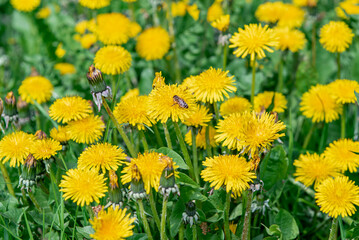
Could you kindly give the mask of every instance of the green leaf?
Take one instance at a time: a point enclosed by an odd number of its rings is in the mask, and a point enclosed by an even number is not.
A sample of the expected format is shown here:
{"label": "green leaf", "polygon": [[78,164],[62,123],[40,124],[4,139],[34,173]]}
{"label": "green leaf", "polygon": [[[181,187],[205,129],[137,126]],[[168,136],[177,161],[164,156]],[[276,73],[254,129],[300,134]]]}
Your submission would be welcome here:
{"label": "green leaf", "polygon": [[288,164],[288,160],[286,156],[286,154],[282,146],[277,146],[271,150],[263,160],[260,166],[260,179],[262,179],[264,183],[264,187],[266,190],[270,190],[277,182],[285,178],[286,178],[287,174]]}
{"label": "green leaf", "polygon": [[296,222],[292,215],[287,211],[283,209],[281,209],[275,218],[275,222],[280,228],[282,233],[283,239],[283,240],[287,240],[294,239],[299,235],[299,230]]}
{"label": "green leaf", "polygon": [[84,227],[76,227],[76,229],[77,233],[81,234],[84,238],[88,238],[88,239],[92,238],[90,236],[92,233],[93,235],[95,231],[94,230],[91,226],[86,226]]}
{"label": "green leaf", "polygon": [[162,147],[153,151],[160,153],[161,153],[168,156],[172,158],[175,163],[180,167],[178,168],[185,169],[189,169],[189,168],[181,156],[177,153],[171,149],[166,147]]}
{"label": "green leaf", "polygon": [[183,201],[177,201],[174,206],[171,213],[170,220],[170,233],[172,237],[175,237],[177,234],[179,230],[182,220],[182,215],[185,210],[185,205]]}
{"label": "green leaf", "polygon": [[148,239],[147,234],[143,233],[134,233],[132,236],[127,238],[129,240],[144,240]]}
{"label": "green leaf", "polygon": [[202,194],[201,193],[199,189],[195,189],[191,187],[186,186],[182,186],[180,189],[181,195],[180,197],[181,201],[186,202],[190,201],[191,200],[207,201],[207,197]]}
{"label": "green leaf", "polygon": [[139,84],[139,91],[143,94],[147,94],[151,92],[152,88],[152,83],[155,76],[155,74],[153,70],[153,68],[146,68],[141,72]]}
{"label": "green leaf", "polygon": [[235,207],[230,215],[229,220],[233,220],[238,217],[241,216],[242,216],[242,209],[243,207],[241,202],[240,204],[239,204]]}
{"label": "green leaf", "polygon": [[199,185],[193,180],[188,176],[186,174],[179,172],[178,175],[179,173],[179,178],[177,178],[178,183],[181,184],[189,186],[193,188],[199,188]]}
{"label": "green leaf", "polygon": [[268,228],[265,226],[266,231],[268,235],[273,236],[273,235],[276,236],[281,236],[281,234],[282,234],[279,226],[275,224],[272,225]]}

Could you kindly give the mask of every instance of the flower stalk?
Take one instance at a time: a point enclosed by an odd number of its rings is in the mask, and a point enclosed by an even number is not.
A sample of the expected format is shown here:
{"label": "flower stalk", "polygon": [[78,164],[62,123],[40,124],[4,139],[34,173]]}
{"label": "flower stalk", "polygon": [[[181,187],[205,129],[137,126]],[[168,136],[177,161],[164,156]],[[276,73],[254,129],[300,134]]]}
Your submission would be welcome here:
{"label": "flower stalk", "polygon": [[145,213],[142,200],[140,199],[138,199],[137,202],[139,207],[140,215],[144,228],[149,240],[153,240],[153,239],[150,229]]}
{"label": "flower stalk", "polygon": [[341,67],[340,58],[340,54],[338,51],[337,56],[337,60],[336,58],[337,62],[337,69],[338,67],[337,74],[337,79],[340,79],[341,77]]}
{"label": "flower stalk", "polygon": [[0,168],[5,182],[9,193],[10,194],[14,197],[16,197],[15,194],[10,178],[7,170],[6,169],[6,168],[3,163],[0,163]]}
{"label": "flower stalk", "polygon": [[331,229],[330,230],[330,234],[328,239],[331,240],[335,240],[337,239],[338,223],[338,221],[339,223],[338,218],[333,218],[332,223]]}
{"label": "flower stalk", "polygon": [[145,136],[144,131],[140,130],[139,132],[143,146],[145,151],[148,151],[149,149],[147,141]]}
{"label": "flower stalk", "polygon": [[156,140],[160,147],[163,147],[164,146],[160,133],[156,124],[153,124],[153,130],[155,134]]}
{"label": "flower stalk", "polygon": [[345,104],[343,107],[343,111],[341,117],[341,137],[342,139],[345,138],[346,132],[346,107]]}
{"label": "flower stalk", "polygon": [[208,157],[212,157],[211,145],[210,142],[209,134],[210,128],[208,125],[206,128],[205,136],[206,140],[206,150]]}
{"label": "flower stalk", "polygon": [[254,101],[255,89],[255,81],[256,65],[256,54],[255,56],[252,63],[252,78],[251,93],[251,102],[252,106],[254,105]]}
{"label": "flower stalk", "polygon": [[195,177],[196,182],[199,183],[199,175],[198,162],[198,158],[196,142],[196,136],[197,132],[195,127],[193,127],[191,128],[192,142],[192,149],[193,165]]}
{"label": "flower stalk", "polygon": [[230,203],[231,195],[231,191],[230,191],[226,193],[226,201],[224,217],[224,228],[225,232],[226,240],[230,240],[231,238],[229,226],[229,217]]}
{"label": "flower stalk", "polygon": [[161,222],[157,211],[156,206],[153,195],[153,194],[152,190],[151,193],[149,195],[149,199],[150,205],[154,220],[155,220],[156,226],[157,226],[159,231],[161,230]]}
{"label": "flower stalk", "polygon": [[165,240],[167,239],[166,234],[166,218],[167,206],[168,198],[165,194],[163,197],[162,211],[161,218],[161,233],[160,231],[161,240]]}
{"label": "flower stalk", "polygon": [[165,136],[166,141],[167,145],[168,148],[173,149],[171,140],[167,125],[166,123],[162,123],[163,125]]}
{"label": "flower stalk", "polygon": [[243,240],[247,240],[251,238],[249,238],[250,230],[251,212],[251,207],[253,195],[253,192],[250,190],[248,190],[247,193],[247,201],[246,205],[245,216],[243,228],[241,239]]}

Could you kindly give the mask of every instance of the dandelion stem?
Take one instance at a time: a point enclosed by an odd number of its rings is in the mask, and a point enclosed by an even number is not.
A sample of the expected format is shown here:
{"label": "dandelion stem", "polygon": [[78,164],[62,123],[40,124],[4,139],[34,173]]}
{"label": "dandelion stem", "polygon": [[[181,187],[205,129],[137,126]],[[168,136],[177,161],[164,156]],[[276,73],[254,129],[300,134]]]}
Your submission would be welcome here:
{"label": "dandelion stem", "polygon": [[252,79],[251,94],[251,103],[253,107],[254,102],[255,86],[255,81],[256,65],[256,56],[255,56],[252,63]]}
{"label": "dandelion stem", "polygon": [[192,238],[193,240],[197,240],[198,239],[197,234],[197,226],[195,223],[192,227]]}
{"label": "dandelion stem", "polygon": [[156,140],[160,147],[164,146],[160,133],[156,124],[155,125],[154,123],[153,128],[155,134]]}
{"label": "dandelion stem", "polygon": [[213,105],[214,110],[216,119],[218,122],[219,118],[219,113],[218,106],[216,102],[214,102]]}
{"label": "dandelion stem", "polygon": [[310,129],[305,138],[302,148],[304,150],[306,149],[309,143],[314,130],[316,125],[315,123],[312,123],[312,125]]}
{"label": "dandelion stem", "polygon": [[283,89],[283,63],[284,59],[283,58],[283,54],[281,54],[281,57],[279,61],[278,72],[278,79],[277,92],[280,92],[281,93]]}
{"label": "dandelion stem", "polygon": [[5,183],[6,183],[9,194],[10,194],[14,197],[16,197],[15,194],[10,178],[7,170],[3,163],[0,163],[0,167]]}
{"label": "dandelion stem", "polygon": [[149,200],[151,209],[156,225],[157,226],[159,231],[161,230],[161,222],[157,211],[156,206],[154,199],[152,189],[149,195]]}
{"label": "dandelion stem", "polygon": [[199,178],[198,161],[198,157],[196,143],[196,139],[197,131],[195,127],[192,127],[191,130],[192,139],[192,143],[193,161],[194,172],[195,178],[197,183],[199,183]]}
{"label": "dandelion stem", "polygon": [[153,240],[153,239],[148,222],[147,221],[147,220],[144,209],[143,204],[141,199],[140,199],[138,200],[137,201],[139,207],[140,213],[140,215],[141,219],[144,226],[144,228],[149,240]]}
{"label": "dandelion stem", "polygon": [[223,47],[223,71],[227,70],[226,69],[227,63],[228,47],[228,44],[225,44]]}
{"label": "dandelion stem", "polygon": [[38,210],[41,214],[42,210],[40,206],[33,193],[34,192],[29,191],[28,194],[30,198],[37,210]]}
{"label": "dandelion stem", "polygon": [[75,215],[74,221],[74,225],[72,235],[72,240],[74,240],[75,236],[75,232],[76,226],[77,220],[76,222],[77,218],[77,217],[79,205],[77,205]]}
{"label": "dandelion stem", "polygon": [[343,111],[341,117],[341,138],[345,138],[346,132],[346,105],[343,106]]}
{"label": "dandelion stem", "polygon": [[163,125],[165,136],[166,141],[167,143],[167,147],[171,149],[173,149],[171,140],[167,125],[166,123],[162,123]]}
{"label": "dandelion stem", "polygon": [[333,218],[332,223],[331,229],[330,230],[330,234],[328,240],[335,240],[337,239],[338,223],[338,218]]}
{"label": "dandelion stem", "polygon": [[230,203],[231,195],[231,191],[228,191],[226,195],[226,201],[224,217],[224,228],[226,239],[226,240],[230,240],[231,238],[229,226],[229,217]]}
{"label": "dandelion stem", "polygon": [[140,130],[139,132],[143,146],[145,151],[148,151],[149,149],[147,141],[143,130]]}
{"label": "dandelion stem", "polygon": [[245,213],[245,216],[243,228],[241,239],[244,240],[250,239],[249,236],[250,230],[251,212],[251,207],[253,195],[253,192],[250,190],[248,190],[247,193],[247,201]]}
{"label": "dandelion stem", "polygon": [[190,175],[193,179],[194,175],[192,162],[191,160],[185,143],[181,132],[177,122],[174,122],[173,120],[174,128],[177,136],[178,142],[179,140],[180,146],[182,151],[187,165],[188,165],[189,169],[189,171]]}
{"label": "dandelion stem", "polygon": [[337,60],[336,58],[337,62],[337,69],[338,67],[337,74],[337,79],[340,79],[341,77],[341,67],[340,58],[340,54],[338,51],[337,56]]}
{"label": "dandelion stem", "polygon": [[161,230],[160,237],[161,235],[161,240],[165,240],[167,239],[166,234],[166,220],[167,204],[168,198],[165,194],[163,197],[162,211],[161,216]]}
{"label": "dandelion stem", "polygon": [[182,222],[179,229],[179,238],[177,239],[181,240],[184,240],[184,226],[183,222]]}
{"label": "dandelion stem", "polygon": [[59,155],[63,164],[66,171],[68,171],[68,169],[66,163],[64,159],[64,157],[62,153],[59,154]]}
{"label": "dandelion stem", "polygon": [[132,157],[136,157],[137,155],[135,150],[132,144],[128,138],[120,124],[119,124],[117,120],[114,116],[106,101],[107,100],[103,97],[102,96],[103,104],[103,105],[108,114],[112,121],[115,125],[115,126],[122,137]]}
{"label": "dandelion stem", "polygon": [[129,2],[128,4],[130,8],[130,15],[131,21],[135,22],[136,21],[135,12],[135,7],[133,2]]}
{"label": "dandelion stem", "polygon": [[312,45],[311,51],[312,49],[312,67],[315,68],[316,64],[316,23],[317,19],[316,18],[312,25],[312,37],[311,41]]}
{"label": "dandelion stem", "polygon": [[208,157],[212,157],[212,154],[210,140],[209,135],[210,127],[208,126],[207,125],[205,134],[206,142],[206,149]]}

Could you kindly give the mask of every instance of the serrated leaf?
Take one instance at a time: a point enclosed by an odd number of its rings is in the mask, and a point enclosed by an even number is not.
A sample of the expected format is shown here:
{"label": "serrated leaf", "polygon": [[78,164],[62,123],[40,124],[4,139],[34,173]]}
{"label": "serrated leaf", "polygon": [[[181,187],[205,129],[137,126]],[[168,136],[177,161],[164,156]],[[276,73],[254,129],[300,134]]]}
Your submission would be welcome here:
{"label": "serrated leaf", "polygon": [[173,150],[169,148],[165,147],[162,147],[153,151],[160,153],[161,153],[168,156],[172,158],[175,163],[180,167],[178,168],[185,169],[189,169],[189,168],[181,156]]}

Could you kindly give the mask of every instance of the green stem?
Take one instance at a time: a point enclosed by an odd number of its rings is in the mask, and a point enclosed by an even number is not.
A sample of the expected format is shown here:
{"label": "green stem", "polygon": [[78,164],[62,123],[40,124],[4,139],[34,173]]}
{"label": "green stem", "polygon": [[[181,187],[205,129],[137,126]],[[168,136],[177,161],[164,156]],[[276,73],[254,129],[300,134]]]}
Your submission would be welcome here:
{"label": "green stem", "polygon": [[177,122],[174,122],[173,120],[174,127],[177,137],[178,141],[179,141],[182,152],[183,152],[184,158],[189,168],[189,172],[191,177],[193,178],[194,176],[192,161],[191,160],[185,143],[181,132]]}
{"label": "green stem", "polygon": [[230,240],[231,238],[229,226],[229,217],[230,203],[231,195],[231,191],[228,191],[226,195],[226,201],[224,217],[224,228],[225,232],[226,240]]}
{"label": "green stem", "polygon": [[38,210],[41,214],[42,210],[33,193],[34,192],[29,191],[28,194],[30,198],[37,210]]}
{"label": "green stem", "polygon": [[141,199],[139,200],[137,200],[138,206],[139,206],[140,214],[141,219],[145,229],[145,231],[147,235],[149,240],[153,240],[153,239],[150,229],[149,224],[148,224],[144,209],[143,204]]}
{"label": "green stem", "polygon": [[223,47],[223,71],[227,70],[226,69],[227,63],[228,47],[228,44],[225,44]]}
{"label": "green stem", "polygon": [[192,227],[192,239],[194,240],[198,240],[197,233],[197,226],[195,223]]}
{"label": "green stem", "polygon": [[343,220],[341,216],[338,216],[338,218],[340,233],[341,239],[346,239],[345,235],[346,237],[345,229],[343,224]]}
{"label": "green stem", "polygon": [[241,239],[243,240],[247,240],[250,239],[249,235],[250,231],[251,213],[251,207],[253,195],[253,192],[249,190],[248,189],[247,200],[246,208],[245,212],[245,216],[243,228]]}
{"label": "green stem", "polygon": [[7,170],[3,163],[0,163],[0,168],[5,182],[9,193],[10,194],[14,197],[16,198],[15,194],[10,178]]}
{"label": "green stem", "polygon": [[346,105],[343,106],[343,111],[341,117],[341,137],[342,139],[345,138],[346,132]]}
{"label": "green stem", "polygon": [[256,56],[255,56],[252,63],[252,79],[251,94],[251,102],[252,106],[254,105],[254,101],[255,89],[255,81],[256,65]]}
{"label": "green stem", "polygon": [[192,140],[192,144],[193,162],[194,172],[195,178],[197,183],[199,183],[199,176],[198,161],[198,157],[196,143],[196,136],[197,132],[195,127],[192,127],[191,130]]}
{"label": "green stem", "polygon": [[281,93],[283,89],[283,60],[284,62],[283,58],[283,54],[281,54],[281,57],[279,62],[278,71],[278,79],[277,92],[280,92]]}
{"label": "green stem", "polygon": [[68,169],[66,163],[64,159],[64,157],[62,153],[59,154],[59,155],[63,164],[66,171],[68,171]]}
{"label": "green stem", "polygon": [[331,229],[330,230],[330,234],[328,240],[335,240],[337,239],[338,223],[338,218],[333,218],[332,223]]}
{"label": "green stem", "polygon": [[340,58],[340,54],[338,51],[337,56],[337,60],[336,58],[337,62],[337,69],[338,67],[337,75],[337,79],[340,79],[341,77],[341,67]]}
{"label": "green stem", "polygon": [[156,124],[155,125],[154,123],[153,128],[155,134],[156,140],[159,146],[162,147],[164,146],[160,133]]}
{"label": "green stem", "polygon": [[23,209],[23,213],[27,229],[30,239],[30,240],[34,240],[33,235],[31,231],[31,230],[27,217],[26,211]]}
{"label": "green stem", "polygon": [[149,200],[151,209],[156,225],[157,226],[159,231],[160,231],[161,227],[161,222],[157,211],[156,206],[154,199],[152,189],[149,195]]}
{"label": "green stem", "polygon": [[316,64],[316,19],[312,26],[312,42],[311,40],[312,46],[311,50],[312,52],[312,67],[315,68]]}
{"label": "green stem", "polygon": [[75,215],[74,221],[74,225],[72,235],[72,240],[74,240],[75,236],[75,232],[76,226],[77,220],[76,222],[77,218],[77,217],[79,205],[77,205]]}
{"label": "green stem", "polygon": [[214,110],[216,118],[216,121],[220,120],[219,119],[219,113],[218,106],[216,102],[214,102],[213,105]]}
{"label": "green stem", "polygon": [[103,104],[103,105],[108,114],[118,131],[122,137],[132,157],[136,157],[137,155],[133,145],[131,143],[124,131],[120,124],[119,124],[117,120],[113,114],[107,103],[105,98],[103,97],[102,96]]}
{"label": "green stem", "polygon": [[167,125],[166,123],[162,123],[163,125],[165,136],[166,141],[167,143],[167,147],[171,149],[173,149],[171,140]]}
{"label": "green stem", "polygon": [[147,141],[143,130],[140,130],[139,132],[143,146],[145,151],[148,151],[149,149]]}
{"label": "green stem", "polygon": [[166,218],[167,206],[167,202],[168,198],[165,194],[163,197],[162,211],[161,218],[161,230],[160,237],[161,235],[161,240],[165,240],[167,239],[166,234]]}
{"label": "green stem", "polygon": [[136,21],[135,12],[135,7],[133,2],[129,2],[128,4],[130,9],[130,17],[131,21],[135,22]]}
{"label": "green stem", "polygon": [[210,141],[209,132],[210,127],[209,124],[206,128],[205,136],[206,140],[206,149],[207,155],[208,157],[212,157],[212,154]]}
{"label": "green stem", "polygon": [[184,240],[184,226],[183,222],[182,222],[179,229],[179,238],[177,239],[181,240]]}
{"label": "green stem", "polygon": [[311,138],[316,125],[315,123],[312,123],[312,125],[310,129],[305,138],[302,148],[304,150],[306,149],[309,143]]}

